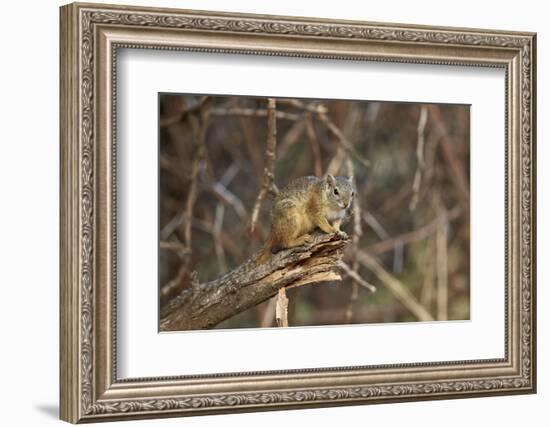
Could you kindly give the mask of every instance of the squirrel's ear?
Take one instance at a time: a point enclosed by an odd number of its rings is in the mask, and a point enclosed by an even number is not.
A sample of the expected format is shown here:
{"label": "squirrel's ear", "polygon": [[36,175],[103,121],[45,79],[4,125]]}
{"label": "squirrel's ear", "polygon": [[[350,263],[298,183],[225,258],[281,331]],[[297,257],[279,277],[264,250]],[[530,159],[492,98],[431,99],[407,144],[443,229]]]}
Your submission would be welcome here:
{"label": "squirrel's ear", "polygon": [[350,184],[353,183],[354,179],[354,176],[352,175],[347,178]]}
{"label": "squirrel's ear", "polygon": [[327,174],[326,178],[326,182],[331,186],[334,186],[335,184],[335,178],[331,174]]}

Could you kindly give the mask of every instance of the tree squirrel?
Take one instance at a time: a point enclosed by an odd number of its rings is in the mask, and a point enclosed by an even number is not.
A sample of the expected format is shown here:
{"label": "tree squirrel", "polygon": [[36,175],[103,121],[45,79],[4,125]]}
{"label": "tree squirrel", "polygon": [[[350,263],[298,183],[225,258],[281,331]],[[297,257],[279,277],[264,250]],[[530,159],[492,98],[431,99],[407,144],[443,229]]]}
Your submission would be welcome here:
{"label": "tree squirrel", "polygon": [[284,249],[300,246],[312,240],[311,232],[317,227],[326,233],[337,233],[345,236],[344,232],[339,229],[347,210],[351,205],[354,194],[352,178],[338,176],[336,177],[328,174],[325,179],[311,176],[298,178],[292,181],[278,193],[274,200],[271,210],[271,233],[259,258],[259,262],[265,262],[270,255]]}

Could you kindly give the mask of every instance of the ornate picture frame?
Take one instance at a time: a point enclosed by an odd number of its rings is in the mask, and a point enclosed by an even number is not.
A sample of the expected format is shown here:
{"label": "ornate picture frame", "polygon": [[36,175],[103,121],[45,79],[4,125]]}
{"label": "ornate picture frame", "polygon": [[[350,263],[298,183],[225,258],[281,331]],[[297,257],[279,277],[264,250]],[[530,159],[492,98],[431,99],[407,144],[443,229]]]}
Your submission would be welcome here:
{"label": "ornate picture frame", "polygon": [[[60,134],[61,138],[60,303],[60,352],[61,418],[72,423],[297,408],[528,393],[536,392],[536,218],[535,147],[536,34],[487,30],[430,27],[303,18],[221,13],[75,3],[61,7],[61,29]],[[492,67],[505,69],[506,138],[505,169],[506,202],[505,217],[505,358],[499,359],[333,368],[230,374],[223,373],[200,376],[117,379],[116,291],[117,255],[116,215],[116,61],[119,48],[165,50],[349,60]]]}

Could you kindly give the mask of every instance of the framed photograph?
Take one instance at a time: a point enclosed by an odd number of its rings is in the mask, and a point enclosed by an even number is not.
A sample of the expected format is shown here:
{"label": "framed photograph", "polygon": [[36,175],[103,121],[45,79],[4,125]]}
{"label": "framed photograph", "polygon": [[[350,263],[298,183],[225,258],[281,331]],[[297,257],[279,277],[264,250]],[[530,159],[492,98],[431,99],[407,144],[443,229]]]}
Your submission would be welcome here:
{"label": "framed photograph", "polygon": [[61,208],[60,358],[61,418],[71,423],[526,393],[536,391],[536,331],[535,34],[489,30],[449,28],[72,3],[61,8]]}

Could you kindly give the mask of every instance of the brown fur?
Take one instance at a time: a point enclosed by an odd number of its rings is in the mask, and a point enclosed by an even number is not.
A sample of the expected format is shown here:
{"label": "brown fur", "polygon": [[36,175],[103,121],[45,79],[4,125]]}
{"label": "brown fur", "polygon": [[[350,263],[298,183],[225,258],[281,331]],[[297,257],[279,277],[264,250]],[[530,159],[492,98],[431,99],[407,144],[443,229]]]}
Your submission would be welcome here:
{"label": "brown fur", "polygon": [[[303,245],[311,241],[311,234],[317,227],[326,233],[340,233],[340,225],[345,211],[349,206],[354,193],[349,178],[328,176],[324,179],[313,177],[304,177],[294,180],[281,190],[274,200],[271,212],[271,233],[265,245],[259,261],[264,263],[271,254],[286,249]],[[336,187],[338,195],[333,194]]]}

